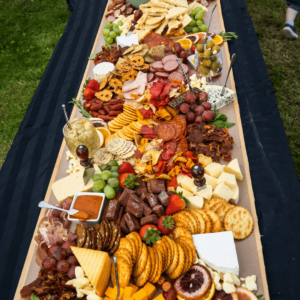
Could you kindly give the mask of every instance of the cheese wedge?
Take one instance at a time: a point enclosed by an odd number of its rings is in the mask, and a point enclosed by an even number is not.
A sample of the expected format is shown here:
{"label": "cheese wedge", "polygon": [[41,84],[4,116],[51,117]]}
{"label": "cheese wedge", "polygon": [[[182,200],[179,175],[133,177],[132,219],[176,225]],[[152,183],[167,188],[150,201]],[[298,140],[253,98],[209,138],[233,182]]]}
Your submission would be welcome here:
{"label": "cheese wedge", "polygon": [[187,208],[192,209],[202,209],[204,202],[203,197],[199,196],[190,196],[192,197],[187,197],[187,199],[191,202],[187,203]]}
{"label": "cheese wedge", "polygon": [[169,10],[167,16],[166,14],[166,19],[171,19],[176,18],[181,15],[185,14],[188,10],[187,8],[181,7],[175,7]]}
{"label": "cheese wedge", "polygon": [[206,179],[206,185],[208,185],[212,186],[213,191],[214,190],[217,184],[217,179],[207,174],[204,174],[204,178]]}
{"label": "cheese wedge", "polygon": [[182,192],[182,195],[187,198],[193,196],[193,194],[185,189],[179,186],[176,188],[176,191],[177,193]]}
{"label": "cheese wedge", "polygon": [[148,12],[144,12],[142,17],[140,18],[138,22],[135,26],[135,30],[143,29],[144,27],[145,22],[148,16]]}
{"label": "cheese wedge", "polygon": [[174,32],[179,29],[183,27],[181,22],[176,19],[171,19],[169,20],[168,21],[168,27],[169,27],[167,32],[166,35],[167,36],[169,36]]}
{"label": "cheese wedge", "polygon": [[229,173],[234,174],[238,180],[243,180],[243,176],[241,172],[240,165],[239,167],[238,159],[234,159],[227,165],[226,170],[226,172]]}
{"label": "cheese wedge", "polygon": [[111,262],[108,253],[106,252],[71,246],[71,250],[76,257],[80,265],[83,269],[86,275],[98,294],[98,296],[103,297],[108,284],[110,278],[111,268]]}
{"label": "cheese wedge", "polygon": [[207,200],[210,200],[212,197],[212,186],[208,185],[206,185],[206,188],[202,189],[198,192],[197,190],[193,188],[193,193],[194,191],[195,196],[200,196]]}
{"label": "cheese wedge", "polygon": [[[83,176],[83,174],[84,170],[78,172],[68,175],[68,176],[58,180],[52,184],[52,190],[54,195],[58,201],[59,202],[61,202],[68,197],[73,197],[76,193],[81,192],[88,192],[92,191],[92,188],[94,183],[91,178],[87,183],[88,184],[84,185]],[[95,163],[94,165],[95,173],[100,174],[101,172],[99,168]]]}
{"label": "cheese wedge", "polygon": [[180,7],[183,7],[188,8],[188,4],[187,0],[161,0],[164,2]]}
{"label": "cheese wedge", "polygon": [[189,177],[185,175],[184,175],[180,173],[179,173],[176,178],[177,182],[179,186],[182,186],[181,181],[182,183],[182,181],[185,177]]}
{"label": "cheese wedge", "polygon": [[150,25],[159,24],[156,26],[159,26],[161,20],[162,22],[163,18],[164,20],[165,14],[163,14],[159,17],[148,17],[145,23],[145,25]]}
{"label": "cheese wedge", "polygon": [[181,182],[181,186],[185,189],[192,193],[193,193],[193,189],[194,189],[198,187],[194,184],[194,180],[188,176],[184,176],[183,180]]}
{"label": "cheese wedge", "polygon": [[192,20],[190,16],[186,13],[183,15],[183,19],[181,21],[183,25],[183,28],[187,26]]}
{"label": "cheese wedge", "polygon": [[233,193],[232,189],[223,182],[219,184],[218,184],[215,189],[212,196],[215,197],[222,198],[228,201],[233,197]]}
{"label": "cheese wedge", "polygon": [[233,195],[229,201],[231,203],[236,205],[238,203],[239,199],[239,187],[237,186],[232,189]]}
{"label": "cheese wedge", "polygon": [[160,34],[162,33],[166,26],[167,26],[168,22],[167,20],[164,20],[161,24],[154,32]]}
{"label": "cheese wedge", "polygon": [[221,174],[223,172],[223,168],[221,164],[217,163],[212,163],[208,165],[204,168],[206,174],[207,174],[213,177],[218,178]]}
{"label": "cheese wedge", "polygon": [[225,172],[222,172],[217,181],[217,185],[218,184],[223,182],[232,189],[237,186],[236,178],[235,175]]}

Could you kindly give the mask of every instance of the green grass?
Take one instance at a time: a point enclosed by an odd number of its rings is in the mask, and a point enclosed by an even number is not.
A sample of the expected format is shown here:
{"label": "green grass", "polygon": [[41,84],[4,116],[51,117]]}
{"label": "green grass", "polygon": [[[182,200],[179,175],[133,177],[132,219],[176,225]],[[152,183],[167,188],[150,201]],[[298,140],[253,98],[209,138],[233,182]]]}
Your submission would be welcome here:
{"label": "green grass", "polygon": [[[0,91],[0,169],[8,151],[18,130],[20,124],[23,119],[29,104],[40,81],[57,43],[64,30],[71,13],[67,11],[67,5],[65,0],[33,0],[35,1],[0,0]],[[27,9],[23,9],[25,5]]]}
{"label": "green grass", "polygon": [[[287,40],[283,35],[282,30],[285,22],[286,4],[285,0],[246,0],[248,14],[251,16],[256,32],[258,36],[263,55],[274,90],[277,101],[280,114],[283,121],[285,130],[298,176],[300,179],[300,54],[300,39],[293,41]],[[295,20],[295,26],[298,31],[298,36],[300,31],[300,12]]]}

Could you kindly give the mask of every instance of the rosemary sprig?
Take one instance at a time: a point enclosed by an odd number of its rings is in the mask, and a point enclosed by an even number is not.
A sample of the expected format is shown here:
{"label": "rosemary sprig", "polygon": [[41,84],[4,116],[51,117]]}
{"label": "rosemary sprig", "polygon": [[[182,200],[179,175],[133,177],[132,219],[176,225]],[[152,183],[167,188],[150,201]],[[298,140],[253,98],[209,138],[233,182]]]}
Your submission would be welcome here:
{"label": "rosemary sprig", "polygon": [[224,42],[225,41],[229,41],[233,39],[233,38],[237,39],[238,37],[238,35],[234,32],[223,32],[223,31],[218,34],[218,35],[222,36]]}
{"label": "rosemary sprig", "polygon": [[85,109],[83,105],[80,101],[75,98],[72,98],[72,101],[68,102],[71,103],[77,106],[79,109],[82,115],[87,118],[91,118],[92,117]]}

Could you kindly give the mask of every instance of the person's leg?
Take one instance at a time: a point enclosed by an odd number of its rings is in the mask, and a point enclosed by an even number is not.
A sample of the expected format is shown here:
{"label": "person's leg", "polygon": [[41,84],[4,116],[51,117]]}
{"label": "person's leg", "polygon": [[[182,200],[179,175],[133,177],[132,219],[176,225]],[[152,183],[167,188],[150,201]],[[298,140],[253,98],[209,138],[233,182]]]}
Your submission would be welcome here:
{"label": "person's leg", "polygon": [[286,38],[293,39],[297,39],[298,37],[296,30],[294,26],[294,21],[300,9],[300,1],[298,0],[287,0],[287,5],[288,7],[286,13],[286,21],[283,30],[283,32],[286,37]]}
{"label": "person's leg", "polygon": [[289,7],[288,6],[286,13],[286,23],[291,24],[293,27],[294,25],[294,21],[298,13],[299,12],[295,10]]}

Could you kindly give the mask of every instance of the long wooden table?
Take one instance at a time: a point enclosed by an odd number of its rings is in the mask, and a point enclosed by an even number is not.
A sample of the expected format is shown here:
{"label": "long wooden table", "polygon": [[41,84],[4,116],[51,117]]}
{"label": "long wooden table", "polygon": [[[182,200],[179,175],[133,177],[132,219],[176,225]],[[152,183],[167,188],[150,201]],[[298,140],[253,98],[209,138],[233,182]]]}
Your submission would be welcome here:
{"label": "long wooden table", "polygon": [[[254,228],[253,232],[247,239],[235,242],[237,251],[240,268],[240,277],[244,278],[250,275],[257,275],[258,295],[263,294],[265,300],[270,300],[267,282],[257,217],[255,205],[255,201],[252,187],[248,161],[243,132],[238,102],[237,100],[219,111],[227,115],[229,121],[237,124],[229,129],[230,134],[234,139],[235,143],[232,152],[232,157],[238,159],[244,177],[243,181],[238,182],[240,190],[240,199],[238,205],[245,207],[251,212],[254,220]],[[35,257],[36,245],[32,239],[20,278],[14,299],[21,299],[20,295],[20,291],[24,285],[26,285],[35,280],[39,272],[39,268],[35,262]],[[52,184],[57,180],[66,176],[66,171],[68,168],[68,162],[65,155],[67,148],[65,141],[63,140],[46,194],[44,200],[52,204],[58,204],[54,196],[51,189]],[[225,31],[220,0],[210,2],[209,11],[204,18],[207,25],[211,9],[217,2],[218,14],[215,10],[212,20],[210,31],[217,33]],[[221,77],[215,83],[221,85],[224,83],[230,61],[230,56],[227,43],[223,43],[221,47],[223,62],[223,72]],[[93,61],[88,61],[86,69],[77,95],[77,99],[82,99],[81,94],[84,84],[87,78],[93,78],[93,74],[92,70],[94,66]],[[104,15],[91,52],[101,49],[105,42],[101,33],[101,31],[106,21]],[[233,74],[231,71],[227,85],[230,89],[235,90],[235,84]],[[74,105],[70,119],[72,119],[80,116],[79,110]],[[37,224],[46,215],[46,209],[41,209]],[[107,3],[105,12],[107,11],[107,7],[109,3]],[[35,229],[34,235],[38,226]]]}

